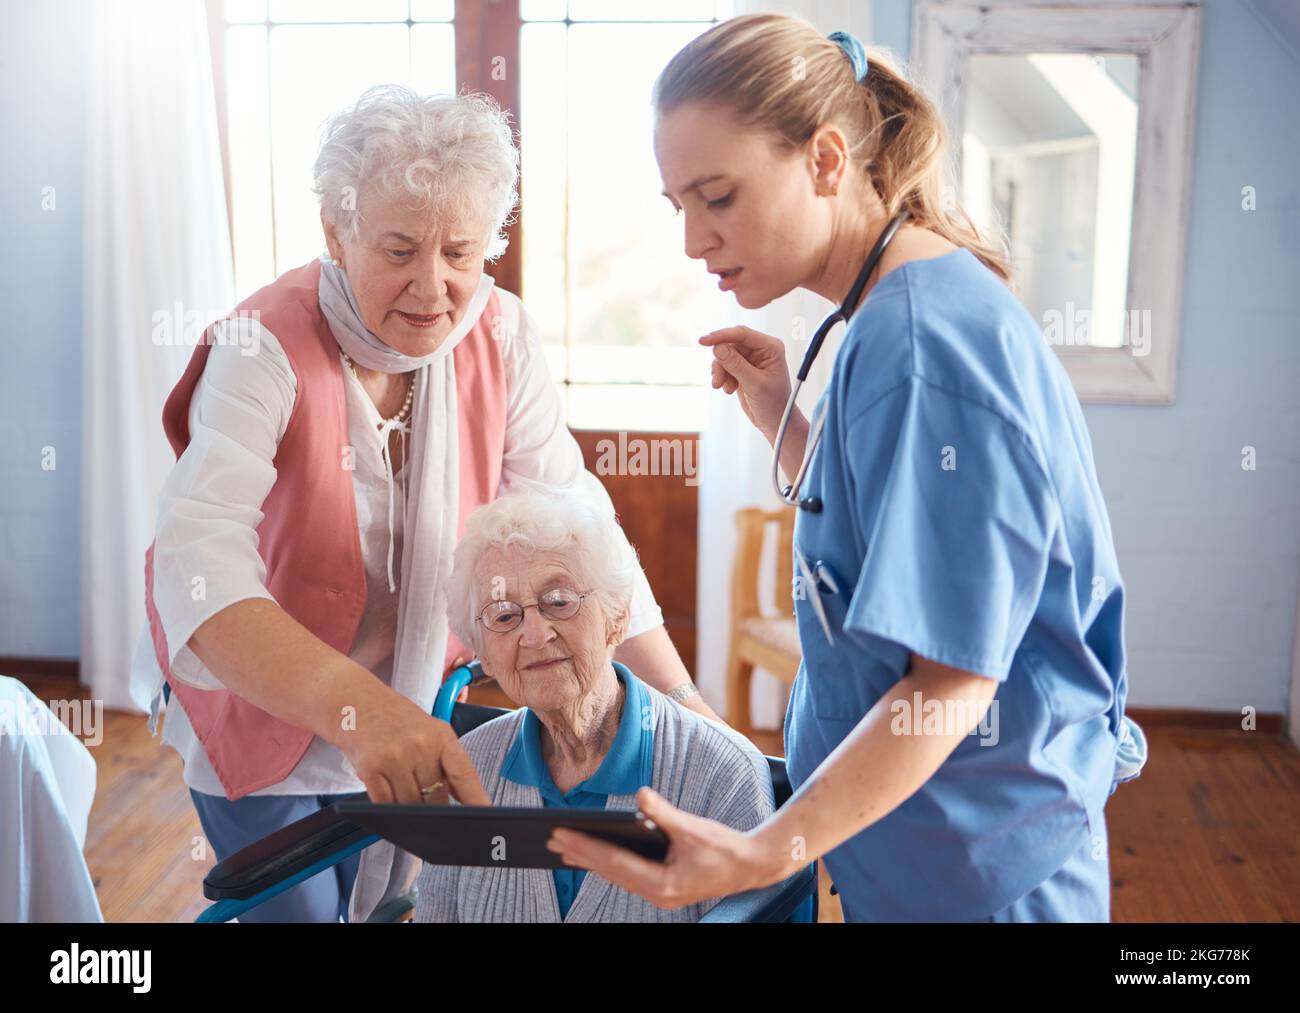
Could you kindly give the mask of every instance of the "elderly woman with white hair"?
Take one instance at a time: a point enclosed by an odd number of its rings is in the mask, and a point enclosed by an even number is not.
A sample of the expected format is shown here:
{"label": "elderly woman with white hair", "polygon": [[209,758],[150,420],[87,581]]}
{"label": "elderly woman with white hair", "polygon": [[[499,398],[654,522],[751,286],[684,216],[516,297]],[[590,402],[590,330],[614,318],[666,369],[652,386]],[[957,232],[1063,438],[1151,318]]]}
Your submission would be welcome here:
{"label": "elderly woman with white hair", "polygon": [[[162,697],[170,705],[163,741],[177,749],[208,842],[219,859],[345,795],[365,791],[375,802],[487,801],[472,765],[449,727],[429,714],[441,677],[466,651],[447,633],[445,584],[457,535],[472,509],[517,489],[581,489],[612,514],[608,498],[584,465],[545,367],[537,328],[515,295],[496,289],[483,264],[505,249],[503,229],[517,200],[518,156],[506,118],[487,96],[424,96],[382,85],[329,124],[314,169],[328,255],[282,275],[210,327],[164,407],[164,429],[178,460],[161,494],[155,542],[145,559],[147,623],[134,664],[134,693],[155,726]],[[242,920],[356,920],[408,889],[419,863],[384,842],[250,911]],[[620,657],[656,687],[709,715],[668,637],[648,583],[636,570]]]}
{"label": "elderly woman with white hair", "polygon": [[[726,726],[678,706],[614,658],[627,632],[638,570],[636,559],[613,518],[576,496],[526,493],[503,497],[475,511],[455,555],[449,595],[450,623],[457,636],[476,647],[482,667],[521,708],[477,727],[461,739],[493,805],[509,807],[590,807],[636,811],[636,792],[648,785],[679,808],[746,832],[773,812],[773,792],[767,761],[747,739]],[[425,866],[420,878],[415,921],[526,922],[697,921],[718,899],[706,900],[671,911],[661,909],[593,874],[576,869]]]}

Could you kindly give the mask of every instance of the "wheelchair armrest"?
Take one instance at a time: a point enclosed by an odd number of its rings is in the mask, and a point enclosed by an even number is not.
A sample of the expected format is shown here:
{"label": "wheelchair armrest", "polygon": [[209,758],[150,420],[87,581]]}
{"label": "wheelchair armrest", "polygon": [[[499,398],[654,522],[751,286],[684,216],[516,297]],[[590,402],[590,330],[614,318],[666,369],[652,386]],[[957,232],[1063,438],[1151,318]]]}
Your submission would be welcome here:
{"label": "wheelchair armrest", "polygon": [[757,922],[774,923],[787,921],[804,902],[816,892],[816,867],[810,864],[788,879],[774,885],[724,898],[699,920],[705,923]]}
{"label": "wheelchair armrest", "polygon": [[[212,901],[249,899],[289,877],[318,863],[349,845],[371,836],[370,832],[339,816],[331,805],[272,833],[223,860],[207,873],[203,885],[205,897]],[[358,793],[348,798],[365,799],[366,793]]]}

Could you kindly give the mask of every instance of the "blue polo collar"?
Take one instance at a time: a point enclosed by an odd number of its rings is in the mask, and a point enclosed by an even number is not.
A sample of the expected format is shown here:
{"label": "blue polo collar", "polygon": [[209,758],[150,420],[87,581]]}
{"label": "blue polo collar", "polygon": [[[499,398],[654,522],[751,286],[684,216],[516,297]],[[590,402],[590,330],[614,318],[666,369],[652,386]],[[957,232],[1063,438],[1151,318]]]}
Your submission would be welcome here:
{"label": "blue polo collar", "polygon": [[[616,674],[626,691],[619,727],[609,750],[597,771],[567,794],[580,791],[610,795],[634,794],[639,788],[651,784],[653,768],[653,723],[650,719],[649,700],[643,684],[622,663],[612,662]],[[499,775],[515,783],[540,789],[554,785],[540,750],[541,721],[532,710],[525,708],[523,725],[507,753]]]}

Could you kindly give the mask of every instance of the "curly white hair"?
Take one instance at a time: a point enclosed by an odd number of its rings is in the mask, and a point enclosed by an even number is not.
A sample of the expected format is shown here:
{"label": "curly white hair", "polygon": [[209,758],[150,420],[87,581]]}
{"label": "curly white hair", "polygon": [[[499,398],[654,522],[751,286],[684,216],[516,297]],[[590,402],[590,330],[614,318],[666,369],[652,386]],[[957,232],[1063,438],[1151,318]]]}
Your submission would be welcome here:
{"label": "curly white hair", "polygon": [[628,614],[639,568],[635,552],[612,513],[579,494],[529,491],[506,495],[473,511],[467,519],[466,529],[456,549],[447,593],[449,625],[460,641],[478,651],[482,648],[481,627],[474,621],[483,604],[483,588],[476,586],[478,564],[488,549],[495,548],[510,553],[559,552],[584,587],[572,590],[593,592],[609,624],[615,624]]}
{"label": "curly white hair", "polygon": [[415,207],[432,211],[440,221],[485,229],[485,259],[497,259],[508,246],[505,231],[518,200],[519,154],[507,116],[490,96],[480,93],[423,96],[401,85],[378,85],[363,93],[354,107],[330,118],[313,168],[315,190],[326,218],[346,241],[354,241],[359,233],[363,194],[408,198]]}

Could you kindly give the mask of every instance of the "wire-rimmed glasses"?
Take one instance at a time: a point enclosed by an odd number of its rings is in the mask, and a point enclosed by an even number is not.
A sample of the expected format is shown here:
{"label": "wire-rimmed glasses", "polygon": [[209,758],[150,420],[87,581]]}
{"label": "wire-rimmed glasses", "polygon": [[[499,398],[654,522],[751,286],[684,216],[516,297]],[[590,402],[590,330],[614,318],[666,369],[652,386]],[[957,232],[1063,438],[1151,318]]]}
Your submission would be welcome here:
{"label": "wire-rimmed glasses", "polygon": [[509,633],[522,623],[526,609],[536,607],[542,616],[551,620],[565,620],[573,618],[579,611],[584,600],[591,592],[577,592],[567,588],[554,588],[542,594],[536,602],[525,605],[506,600],[492,601],[481,610],[475,621],[481,624],[485,630],[500,634]]}

